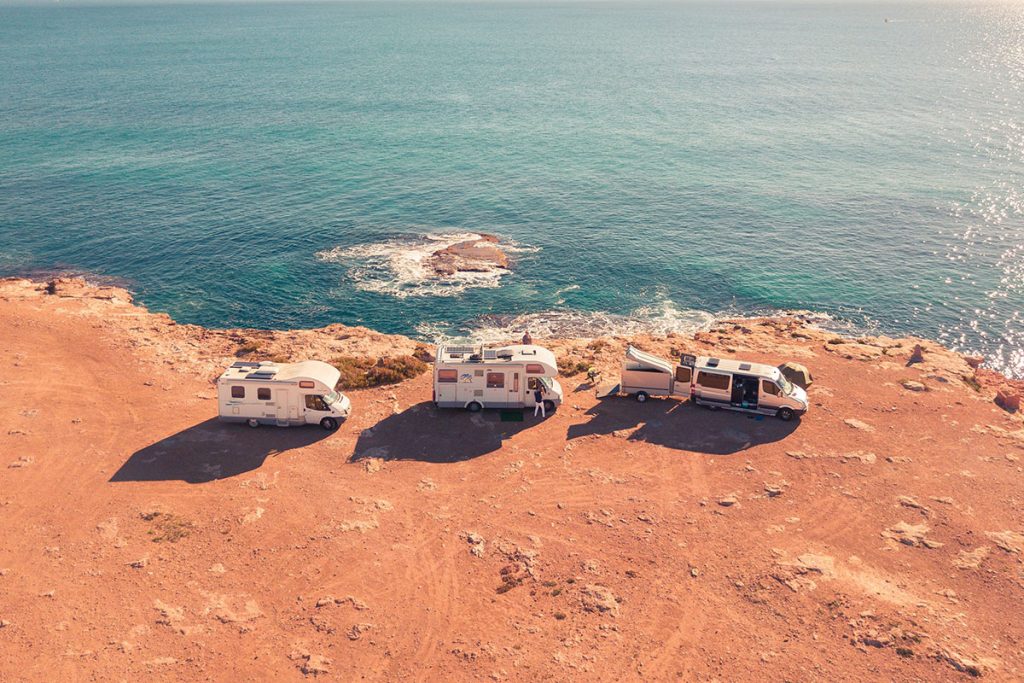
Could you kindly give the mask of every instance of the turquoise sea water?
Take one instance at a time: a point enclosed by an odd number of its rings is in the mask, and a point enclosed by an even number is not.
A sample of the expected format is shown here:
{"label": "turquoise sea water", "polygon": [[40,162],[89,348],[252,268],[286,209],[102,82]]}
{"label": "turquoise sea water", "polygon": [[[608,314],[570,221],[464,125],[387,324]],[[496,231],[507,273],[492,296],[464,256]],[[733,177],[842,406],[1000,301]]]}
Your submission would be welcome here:
{"label": "turquoise sea water", "polygon": [[[716,314],[812,309],[858,329],[926,335],[987,356],[1002,370],[1024,376],[1024,4],[768,3],[397,3],[0,7],[0,274],[69,269],[122,279],[151,307],[185,321],[217,326],[312,326],[337,321],[426,336],[529,326],[563,333],[628,328],[683,329]],[[513,273],[444,284],[424,278],[417,259],[436,245],[473,231],[494,232],[516,243]]]}

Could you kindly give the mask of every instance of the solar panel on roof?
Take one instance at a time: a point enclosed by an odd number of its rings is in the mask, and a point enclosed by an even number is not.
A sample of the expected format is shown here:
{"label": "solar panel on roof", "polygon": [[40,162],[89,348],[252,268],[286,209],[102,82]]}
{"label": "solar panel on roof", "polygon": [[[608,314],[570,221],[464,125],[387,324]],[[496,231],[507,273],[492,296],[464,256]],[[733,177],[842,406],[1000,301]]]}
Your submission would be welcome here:
{"label": "solar panel on roof", "polygon": [[260,364],[256,362],[244,361],[237,361],[229,367],[235,368],[259,367]]}
{"label": "solar panel on roof", "polygon": [[277,374],[275,370],[264,370],[251,373],[248,376],[249,379],[268,379],[272,378]]}
{"label": "solar panel on roof", "polygon": [[484,350],[484,354],[483,356],[485,360],[493,360],[497,358],[497,350],[488,349]]}
{"label": "solar panel on roof", "polygon": [[459,345],[457,346],[450,346],[445,348],[445,352],[451,355],[471,354],[476,351],[476,347],[469,345]]}

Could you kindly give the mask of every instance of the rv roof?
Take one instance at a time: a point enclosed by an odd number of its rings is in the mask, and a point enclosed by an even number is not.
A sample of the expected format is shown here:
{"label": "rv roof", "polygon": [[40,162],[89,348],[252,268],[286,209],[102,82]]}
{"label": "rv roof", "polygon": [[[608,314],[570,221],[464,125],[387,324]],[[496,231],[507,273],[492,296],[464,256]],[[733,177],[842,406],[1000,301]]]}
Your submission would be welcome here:
{"label": "rv roof", "polygon": [[489,347],[483,345],[477,346],[460,345],[458,346],[440,346],[436,355],[438,363],[494,362],[515,363],[537,362],[549,366],[553,371],[558,367],[553,352],[543,347],[535,345],[513,345]]}
{"label": "rv roof", "polygon": [[309,360],[295,363],[277,363],[265,361],[260,363],[242,361],[236,362],[229,366],[222,375],[220,379],[237,380],[245,380],[284,381],[306,379],[317,381],[333,390],[340,377],[340,372],[330,365],[321,361]]}
{"label": "rv roof", "polygon": [[723,359],[704,357],[697,357],[696,369],[702,369],[741,373],[746,373],[752,375],[768,377],[774,377],[778,370],[770,365],[730,359]]}

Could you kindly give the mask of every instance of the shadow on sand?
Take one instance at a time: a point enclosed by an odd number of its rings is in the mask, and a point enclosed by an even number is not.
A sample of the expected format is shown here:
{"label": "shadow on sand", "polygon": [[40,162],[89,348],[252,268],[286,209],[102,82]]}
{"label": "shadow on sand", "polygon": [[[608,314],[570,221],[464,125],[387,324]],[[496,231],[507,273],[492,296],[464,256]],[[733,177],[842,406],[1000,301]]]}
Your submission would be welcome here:
{"label": "shadow on sand", "polygon": [[380,458],[386,460],[415,460],[434,463],[446,463],[468,460],[499,450],[504,439],[540,423],[540,418],[533,418],[532,412],[523,411],[524,419],[520,422],[502,422],[500,410],[489,410],[473,414],[459,409],[438,409],[430,401],[417,404],[400,413],[384,419],[371,429],[363,432],[357,442],[352,461],[370,458]]}
{"label": "shadow on sand", "polygon": [[627,440],[656,444],[674,449],[717,455],[726,455],[742,451],[757,445],[778,441],[790,435],[799,426],[799,418],[786,423],[774,417],[760,417],[734,411],[722,410],[714,411],[693,405],[688,401],[652,399],[642,404],[630,398],[610,396],[586,412],[592,418],[584,424],[570,426],[567,436],[569,440],[591,435],[605,435],[620,430],[630,430]]}
{"label": "shadow on sand", "polygon": [[260,468],[266,459],[292,449],[306,447],[332,434],[317,426],[306,426],[282,428],[268,426],[252,429],[243,424],[227,423],[212,418],[167,437],[134,453],[111,478],[110,482],[179,480],[191,483],[202,483],[231,477]]}

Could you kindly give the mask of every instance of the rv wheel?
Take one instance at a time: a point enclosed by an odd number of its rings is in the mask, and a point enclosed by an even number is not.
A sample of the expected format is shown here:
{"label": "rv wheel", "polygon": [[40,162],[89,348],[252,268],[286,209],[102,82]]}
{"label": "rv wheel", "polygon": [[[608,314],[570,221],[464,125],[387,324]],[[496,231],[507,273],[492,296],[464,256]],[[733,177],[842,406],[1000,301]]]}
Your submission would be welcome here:
{"label": "rv wheel", "polygon": [[777,417],[784,421],[789,421],[793,419],[794,415],[794,411],[787,407],[783,407],[778,410],[776,414]]}
{"label": "rv wheel", "polygon": [[338,425],[336,420],[328,417],[321,420],[320,424],[325,430],[330,431],[337,429]]}
{"label": "rv wheel", "polygon": [[251,419],[248,419],[247,423],[250,428],[257,428],[261,425],[260,424],[258,420],[254,418],[249,418]]}
{"label": "rv wheel", "polygon": [[550,400],[543,400],[544,407],[545,413],[553,413],[556,407],[554,402]]}
{"label": "rv wheel", "polygon": [[649,396],[646,392],[640,391],[635,394],[635,400],[640,403],[644,403],[648,400]]}
{"label": "rv wheel", "polygon": [[473,401],[467,405],[467,410],[472,413],[480,412],[482,410],[482,406],[479,402]]}

